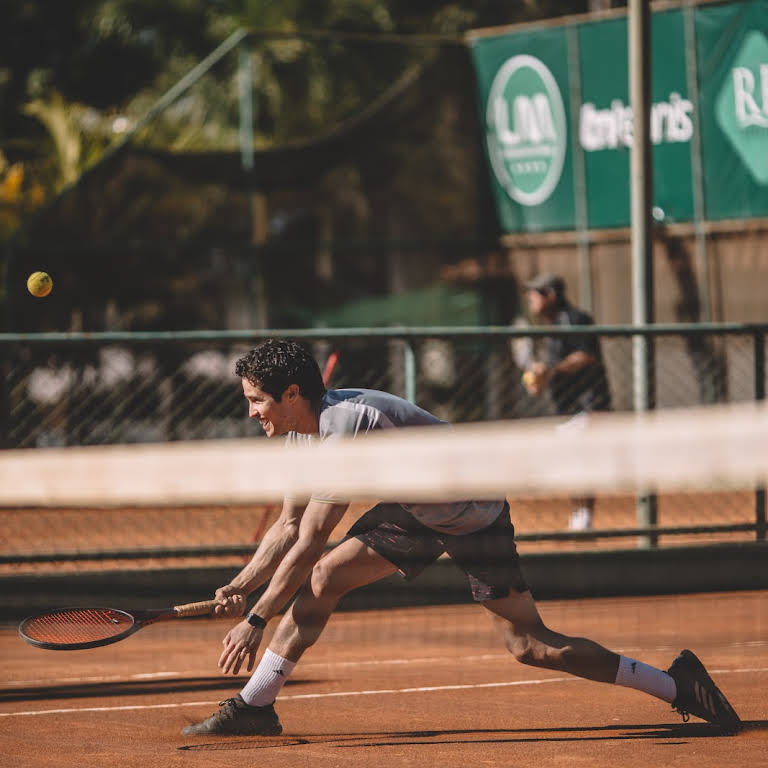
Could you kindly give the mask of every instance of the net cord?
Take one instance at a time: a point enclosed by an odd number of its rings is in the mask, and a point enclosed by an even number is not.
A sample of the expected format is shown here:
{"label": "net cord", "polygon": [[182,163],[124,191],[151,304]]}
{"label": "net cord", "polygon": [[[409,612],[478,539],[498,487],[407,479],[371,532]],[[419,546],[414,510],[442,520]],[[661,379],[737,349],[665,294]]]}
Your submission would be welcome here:
{"label": "net cord", "polygon": [[644,413],[601,413],[563,428],[562,420],[545,418],[455,425],[451,428],[409,428],[382,430],[353,440],[339,439],[304,448],[287,449],[281,440],[234,440],[0,451],[0,506],[47,506],[245,503],[280,500],[284,495],[308,498],[315,489],[330,489],[347,499],[428,502],[520,494],[539,496],[573,493],[626,492],[641,489],[685,490],[751,488],[766,482],[768,459],[768,408],[764,402],[667,410]]}

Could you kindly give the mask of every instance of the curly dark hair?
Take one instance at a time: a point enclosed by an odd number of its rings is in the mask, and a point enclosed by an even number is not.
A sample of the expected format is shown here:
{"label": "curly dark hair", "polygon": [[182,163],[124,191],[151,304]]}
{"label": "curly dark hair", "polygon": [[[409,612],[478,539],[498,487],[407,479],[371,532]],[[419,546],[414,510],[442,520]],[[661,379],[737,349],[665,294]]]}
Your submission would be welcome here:
{"label": "curly dark hair", "polygon": [[298,385],[300,395],[313,402],[317,401],[325,394],[326,390],[318,364],[310,352],[296,342],[287,340],[270,339],[262,343],[237,360],[235,364],[235,372],[238,377],[244,378],[269,394],[278,402],[286,388],[294,383]]}

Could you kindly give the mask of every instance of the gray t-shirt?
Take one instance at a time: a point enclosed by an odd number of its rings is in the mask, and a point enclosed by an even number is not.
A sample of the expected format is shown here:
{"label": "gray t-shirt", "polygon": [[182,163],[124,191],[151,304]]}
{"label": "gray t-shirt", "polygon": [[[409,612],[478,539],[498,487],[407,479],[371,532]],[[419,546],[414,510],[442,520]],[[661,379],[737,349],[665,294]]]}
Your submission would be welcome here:
{"label": "gray t-shirt", "polygon": [[[379,429],[421,426],[440,426],[448,428],[448,424],[408,401],[388,393],[366,389],[343,389],[339,390],[328,390],[321,400],[319,414],[319,431],[317,435],[311,435],[289,432],[285,438],[288,445],[299,445],[343,435],[355,437]],[[455,535],[470,533],[487,527],[501,514],[505,503],[504,498],[490,501],[479,501],[475,500],[441,503],[423,503],[411,504],[400,502],[401,506],[424,525],[440,532]],[[345,499],[329,491],[316,491],[311,497],[316,500],[332,503],[344,503]]]}

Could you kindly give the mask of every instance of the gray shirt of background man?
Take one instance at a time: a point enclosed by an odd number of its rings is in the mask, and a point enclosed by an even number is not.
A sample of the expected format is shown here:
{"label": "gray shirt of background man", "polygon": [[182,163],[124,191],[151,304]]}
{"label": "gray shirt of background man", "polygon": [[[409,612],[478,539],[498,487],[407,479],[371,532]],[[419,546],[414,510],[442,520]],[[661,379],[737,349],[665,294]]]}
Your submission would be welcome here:
{"label": "gray shirt of background man", "polygon": [[[552,368],[573,352],[582,351],[592,356],[595,360],[593,364],[576,374],[568,375],[560,374],[554,376],[550,382],[550,392],[558,413],[572,415],[582,411],[602,411],[609,410],[611,406],[610,392],[599,339],[595,334],[582,334],[547,338],[545,344],[545,363]],[[593,319],[589,314],[564,301],[554,319],[555,324],[564,327],[593,325]]]}
{"label": "gray shirt of background man", "polygon": [[[406,400],[385,392],[367,389],[340,389],[327,391],[320,402],[319,411],[319,431],[317,435],[312,435],[289,432],[286,436],[286,446],[306,445],[338,436],[357,436],[381,429],[423,426],[451,426],[430,413]],[[483,529],[496,520],[504,508],[505,499],[488,501],[473,500],[442,503],[421,503],[411,504],[400,501],[400,506],[408,512],[423,525],[437,531],[453,535],[467,534]],[[344,503],[345,499],[332,492],[318,490],[311,495],[313,500],[331,503]]]}

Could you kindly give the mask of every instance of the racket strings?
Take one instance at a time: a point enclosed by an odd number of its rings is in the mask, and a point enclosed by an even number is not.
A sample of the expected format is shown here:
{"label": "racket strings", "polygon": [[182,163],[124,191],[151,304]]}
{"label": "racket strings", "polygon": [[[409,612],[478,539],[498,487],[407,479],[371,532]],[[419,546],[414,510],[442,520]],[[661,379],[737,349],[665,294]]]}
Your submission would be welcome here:
{"label": "racket strings", "polygon": [[43,643],[64,644],[97,641],[121,634],[134,624],[130,615],[117,611],[106,609],[74,609],[44,615],[32,618],[23,625],[23,633],[31,639]]}

